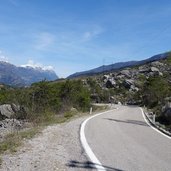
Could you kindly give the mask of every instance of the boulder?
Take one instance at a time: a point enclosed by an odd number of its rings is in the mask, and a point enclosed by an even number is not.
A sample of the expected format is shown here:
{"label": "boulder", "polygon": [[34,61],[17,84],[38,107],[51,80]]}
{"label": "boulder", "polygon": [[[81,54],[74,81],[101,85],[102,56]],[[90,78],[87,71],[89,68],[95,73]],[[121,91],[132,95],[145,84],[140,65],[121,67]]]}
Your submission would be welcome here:
{"label": "boulder", "polygon": [[15,113],[12,108],[10,104],[3,104],[5,105],[0,105],[0,114],[2,118],[9,118],[13,115],[15,114]]}
{"label": "boulder", "polygon": [[116,80],[125,79],[125,75],[120,75],[122,74],[116,76]]}
{"label": "boulder", "polygon": [[150,70],[152,72],[159,72],[159,69],[155,67],[151,67]]}
{"label": "boulder", "polygon": [[120,71],[121,76],[122,75],[124,75],[128,78],[131,78],[131,72],[128,70],[124,70]]}
{"label": "boulder", "polygon": [[130,89],[133,84],[134,86],[134,80],[130,79],[127,79],[123,81],[123,86],[126,88]]}
{"label": "boulder", "polygon": [[135,92],[139,91],[139,88],[134,85],[131,85],[130,89],[131,91],[135,91]]}
{"label": "boulder", "polygon": [[19,111],[20,111],[20,107],[14,104],[10,105],[12,104],[2,104],[4,105],[0,105],[0,113],[1,119],[7,118],[11,118],[13,115]]}
{"label": "boulder", "polygon": [[158,61],[155,61],[151,63],[151,66],[154,67],[159,67],[164,66],[164,64]]}
{"label": "boulder", "polygon": [[146,73],[150,71],[149,67],[145,66],[140,66],[139,69],[139,73]]}
{"label": "boulder", "polygon": [[162,112],[163,110],[162,114],[163,118],[164,116],[165,118],[167,121],[167,122],[171,124],[171,102],[169,102],[163,107]]}
{"label": "boulder", "polygon": [[108,80],[110,77],[110,75],[104,75],[103,78],[103,80]]}
{"label": "boulder", "polygon": [[116,84],[115,80],[111,78],[107,80],[105,85],[106,85],[107,88],[113,88]]}

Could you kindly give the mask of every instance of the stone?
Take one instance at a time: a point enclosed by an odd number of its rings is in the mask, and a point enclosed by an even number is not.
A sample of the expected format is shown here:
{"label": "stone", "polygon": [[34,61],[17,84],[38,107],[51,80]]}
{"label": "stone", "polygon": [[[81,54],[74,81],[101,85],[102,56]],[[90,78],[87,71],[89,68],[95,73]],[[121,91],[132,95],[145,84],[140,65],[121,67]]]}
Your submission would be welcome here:
{"label": "stone", "polygon": [[113,88],[116,84],[115,80],[111,78],[112,79],[108,79],[106,82],[106,87],[109,88]]}
{"label": "stone", "polygon": [[110,75],[104,75],[103,78],[103,80],[108,80],[110,77]]}
{"label": "stone", "polygon": [[155,67],[151,67],[150,70],[152,72],[159,72],[159,69]]}
{"label": "stone", "polygon": [[125,75],[117,75],[116,78],[118,80],[126,78],[125,77]]}
{"label": "stone", "polygon": [[1,119],[10,118],[16,113],[20,111],[20,106],[18,106],[14,104],[2,104],[4,105],[0,105],[0,115]]}
{"label": "stone", "polygon": [[163,107],[162,111],[163,109],[162,116],[164,116],[165,117],[167,121],[171,124],[171,102],[169,102]]}
{"label": "stone", "polygon": [[9,118],[16,113],[14,112],[11,105],[9,104],[3,104],[5,105],[0,105],[0,114],[2,117]]}
{"label": "stone", "polygon": [[139,73],[146,73],[150,71],[149,67],[144,66],[140,66],[139,69]]}
{"label": "stone", "polygon": [[120,71],[121,76],[122,75],[125,75],[126,77],[131,78],[131,72],[128,70],[124,70]]}
{"label": "stone", "polygon": [[130,89],[131,91],[135,91],[135,92],[139,91],[139,88],[134,85],[131,85]]}
{"label": "stone", "polygon": [[133,84],[134,86],[134,80],[130,79],[127,79],[123,81],[123,86],[126,88],[130,89]]}
{"label": "stone", "polygon": [[154,61],[156,62],[152,62],[151,65],[153,67],[159,67],[164,66],[164,64],[158,61]]}

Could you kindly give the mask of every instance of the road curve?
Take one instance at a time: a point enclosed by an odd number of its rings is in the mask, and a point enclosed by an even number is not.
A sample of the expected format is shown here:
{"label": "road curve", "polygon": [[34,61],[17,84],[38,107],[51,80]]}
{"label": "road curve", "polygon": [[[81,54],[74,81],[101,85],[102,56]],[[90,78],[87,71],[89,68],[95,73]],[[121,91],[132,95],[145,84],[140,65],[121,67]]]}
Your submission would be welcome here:
{"label": "road curve", "polygon": [[129,171],[171,171],[171,139],[167,138],[150,127],[144,120],[141,110],[137,107],[119,106],[118,109],[104,113],[93,118],[87,122],[84,129],[86,140],[89,146],[95,155],[106,170],[113,171],[117,170],[120,171],[124,170]]}

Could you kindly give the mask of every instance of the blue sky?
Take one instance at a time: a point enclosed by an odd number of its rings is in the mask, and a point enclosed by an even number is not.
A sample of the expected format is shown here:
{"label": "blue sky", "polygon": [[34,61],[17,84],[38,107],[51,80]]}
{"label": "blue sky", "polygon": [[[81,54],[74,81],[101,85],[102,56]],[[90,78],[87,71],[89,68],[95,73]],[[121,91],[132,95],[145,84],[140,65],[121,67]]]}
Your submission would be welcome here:
{"label": "blue sky", "polygon": [[27,64],[35,66],[40,66],[48,68],[53,68],[60,77],[65,77],[75,72],[91,69],[105,64],[109,64],[117,62],[132,60],[140,60],[154,55],[160,53],[171,50],[170,42],[171,42],[171,0],[94,0],[0,0],[0,60],[8,61],[18,66]]}

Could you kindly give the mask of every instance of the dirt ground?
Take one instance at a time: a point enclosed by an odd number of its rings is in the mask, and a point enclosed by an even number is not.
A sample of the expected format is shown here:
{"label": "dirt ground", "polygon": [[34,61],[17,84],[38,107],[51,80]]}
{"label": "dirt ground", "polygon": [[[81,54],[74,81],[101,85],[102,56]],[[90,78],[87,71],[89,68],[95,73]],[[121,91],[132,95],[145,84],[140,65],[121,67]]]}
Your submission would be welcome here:
{"label": "dirt ground", "polygon": [[67,171],[67,170],[71,171],[94,170],[91,164],[88,160],[81,146],[79,137],[79,133],[80,125],[87,117],[80,117],[82,118],[72,119],[71,121],[61,124],[50,126],[46,128],[38,135],[34,138],[30,140],[26,140],[23,145],[15,154],[6,154],[2,156],[2,163],[0,171]]}

